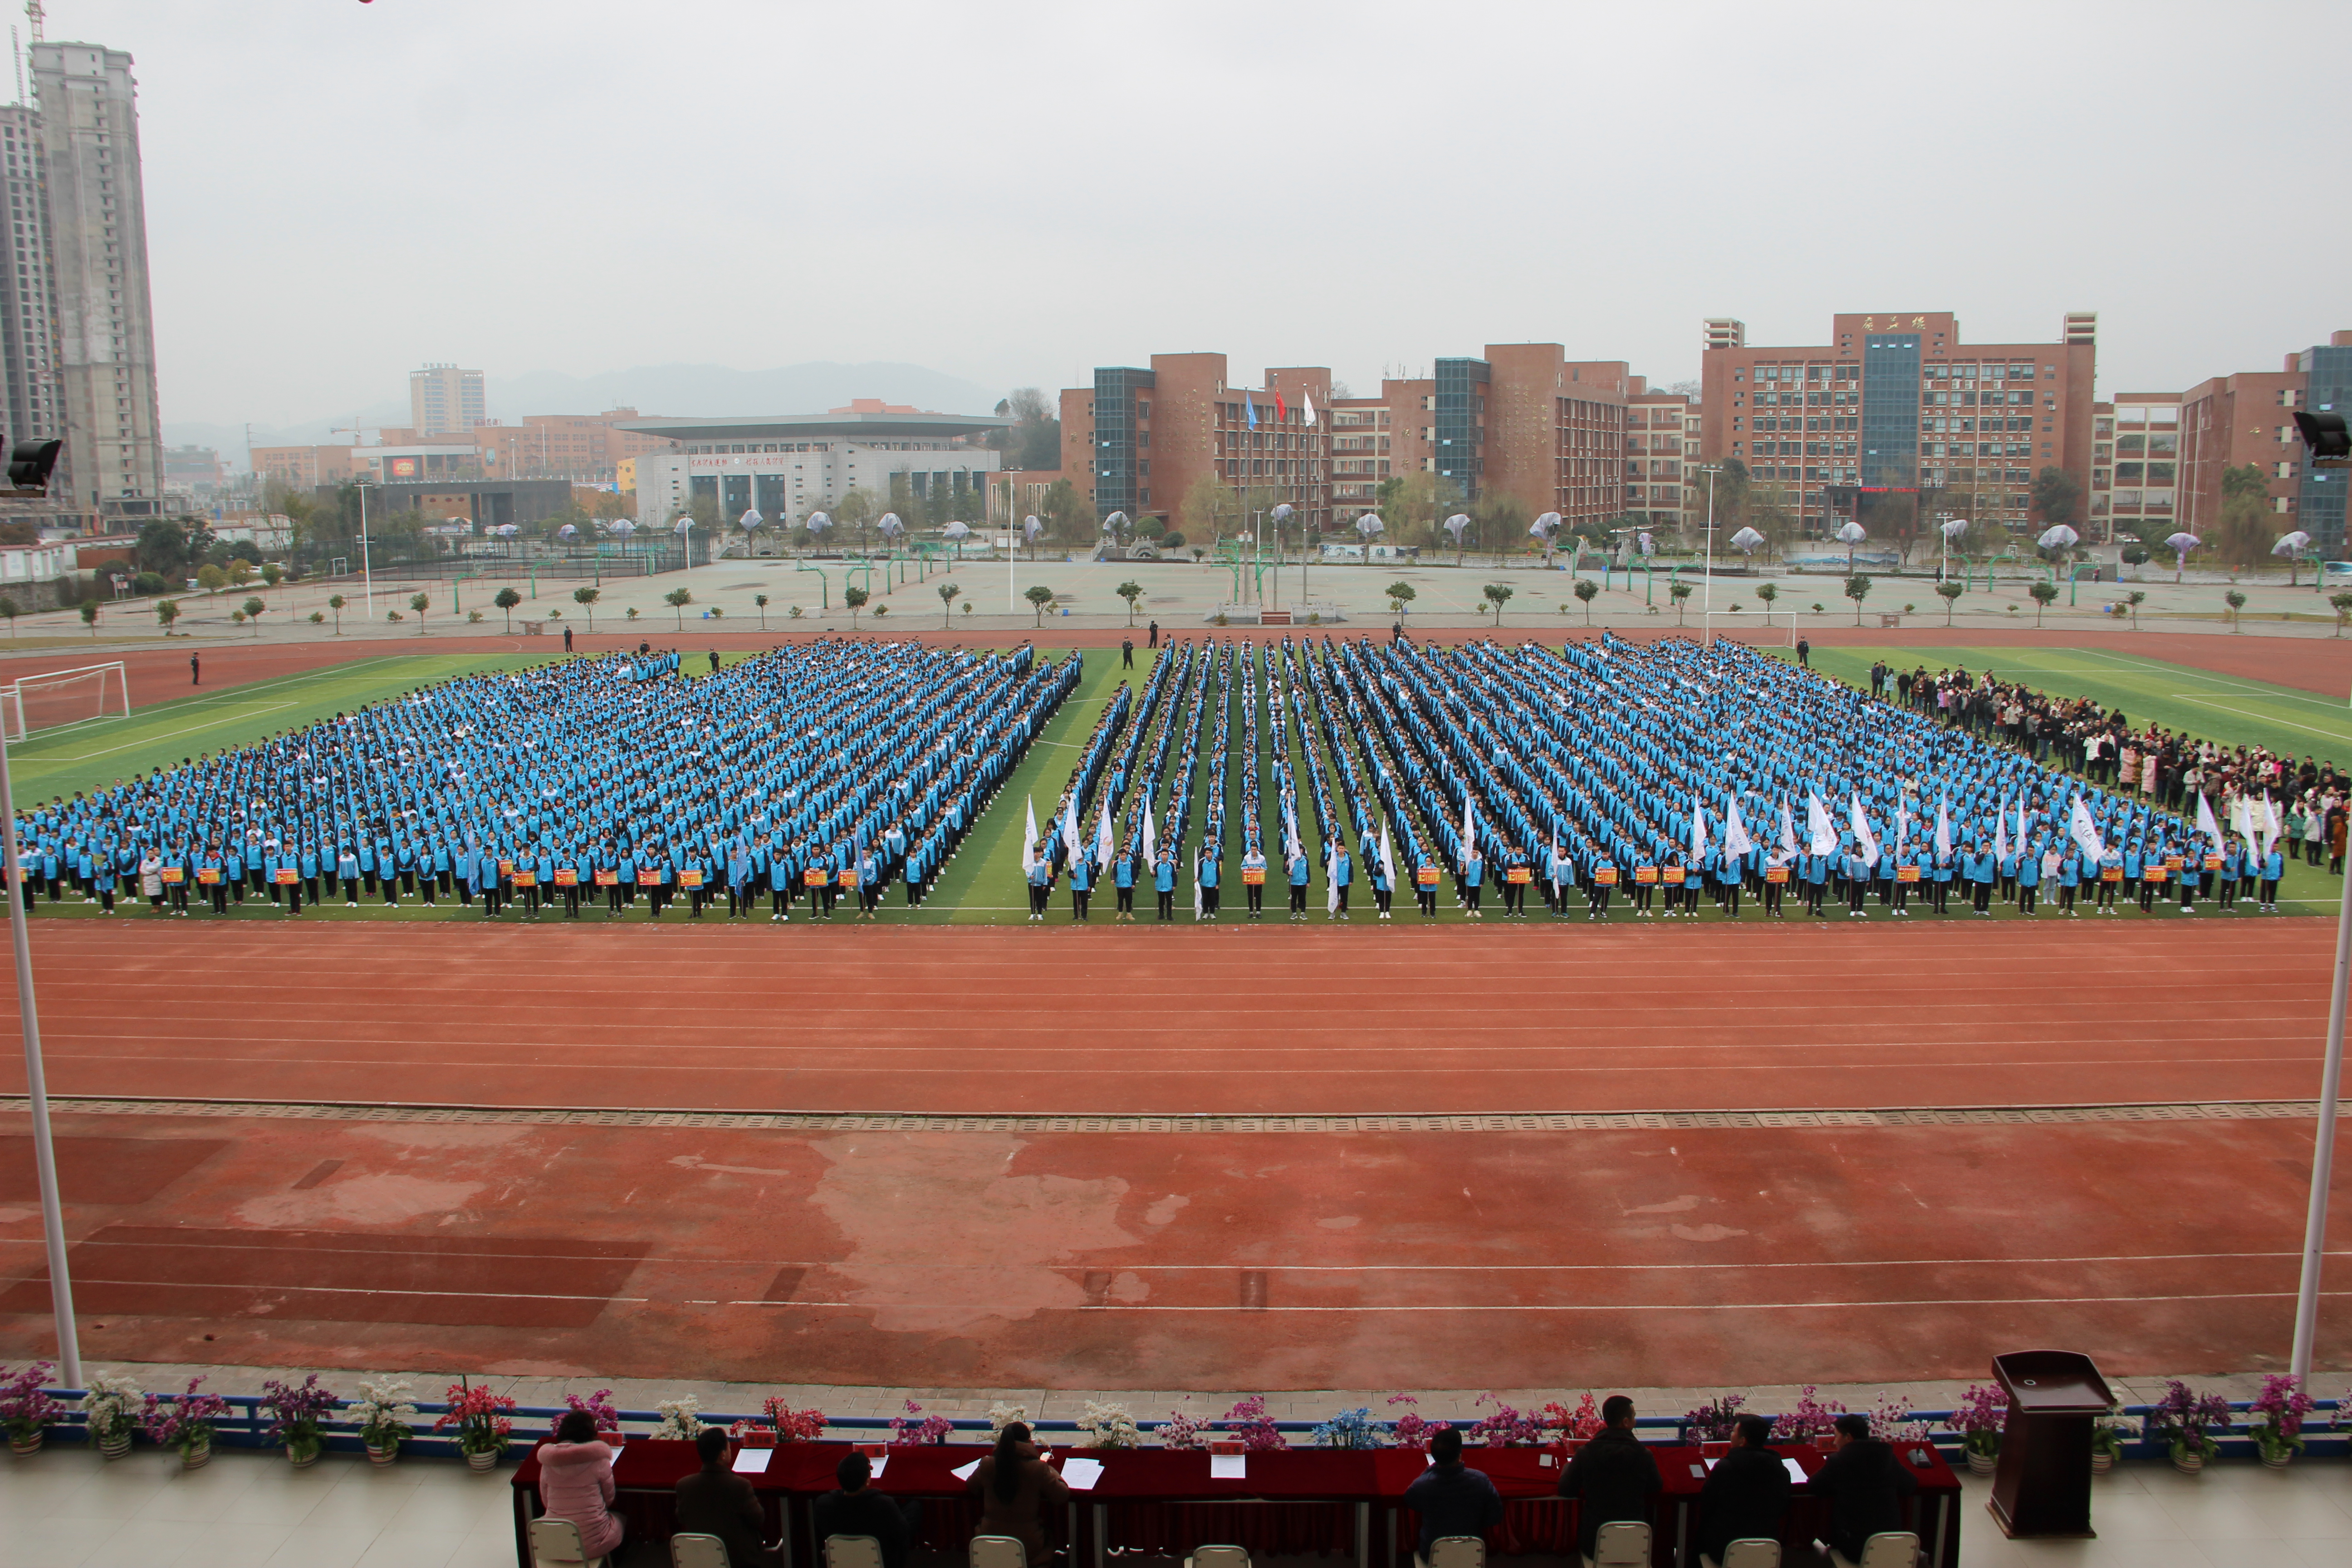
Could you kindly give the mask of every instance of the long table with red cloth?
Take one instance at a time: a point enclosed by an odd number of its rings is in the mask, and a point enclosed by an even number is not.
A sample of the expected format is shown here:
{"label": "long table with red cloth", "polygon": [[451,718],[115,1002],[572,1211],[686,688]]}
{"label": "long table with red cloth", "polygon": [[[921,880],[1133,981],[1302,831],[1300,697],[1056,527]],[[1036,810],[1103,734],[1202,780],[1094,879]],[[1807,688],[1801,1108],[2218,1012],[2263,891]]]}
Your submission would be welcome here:
{"label": "long table with red cloth", "polygon": [[[1181,1557],[1207,1542],[1240,1544],[1257,1555],[1352,1554],[1366,1568],[1377,1545],[1385,1568],[1411,1563],[1419,1519],[1401,1500],[1428,1461],[1417,1449],[1301,1449],[1248,1453],[1242,1478],[1216,1478],[1205,1450],[1055,1449],[1051,1459],[1058,1469],[1073,1456],[1097,1460],[1105,1468],[1091,1489],[1075,1492],[1067,1518],[1046,1525],[1077,1560],[1103,1568],[1111,1549]],[[1554,1496],[1565,1458],[1553,1448],[1465,1448],[1465,1463],[1491,1476],[1506,1501],[1506,1518],[1486,1539],[1493,1555],[1575,1555],[1576,1504]],[[916,1545],[961,1556],[979,1517],[957,1470],[990,1452],[983,1445],[940,1445],[892,1448],[874,1488],[885,1494],[925,1499]],[[853,1444],[797,1442],[774,1448],[765,1472],[746,1475],[768,1514],[770,1538],[787,1533],[787,1564],[820,1565],[808,1503],[835,1488],[835,1468]],[[676,1483],[700,1466],[692,1443],[633,1439],[614,1456],[615,1504],[632,1541],[664,1541],[674,1531]],[[1958,1480],[1940,1456],[1925,1442],[1897,1445],[1920,1485],[1906,1519],[1927,1551],[1930,1568],[1958,1568]],[[1650,1446],[1664,1484],[1653,1521],[1657,1568],[1688,1568],[1705,1461],[1696,1447]],[[539,1467],[535,1448],[513,1477],[519,1562],[529,1568],[528,1524],[537,1512]],[[1783,1545],[1790,1552],[1820,1533],[1824,1508],[1800,1487],[1784,1524]],[[1826,1456],[1808,1446],[1783,1444],[1777,1447],[1811,1475]]]}

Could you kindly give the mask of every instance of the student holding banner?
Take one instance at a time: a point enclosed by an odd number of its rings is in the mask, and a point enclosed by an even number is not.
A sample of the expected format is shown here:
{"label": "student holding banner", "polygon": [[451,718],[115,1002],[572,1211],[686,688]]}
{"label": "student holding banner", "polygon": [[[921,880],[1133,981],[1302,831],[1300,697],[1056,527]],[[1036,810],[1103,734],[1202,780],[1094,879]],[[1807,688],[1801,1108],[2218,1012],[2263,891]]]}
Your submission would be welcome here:
{"label": "student holding banner", "polygon": [[1431,854],[1425,851],[1414,869],[1414,889],[1421,913],[1428,919],[1436,916],[1436,897],[1442,876],[1441,870]]}
{"label": "student holding banner", "polygon": [[1604,852],[1593,859],[1591,879],[1587,888],[1588,906],[1588,920],[1606,920],[1612,893],[1621,875],[1613,858]]}
{"label": "student holding banner", "polygon": [[1253,921],[1260,919],[1268,861],[1255,837],[1247,837],[1241,861],[1241,873],[1245,893],[1248,918]]}
{"label": "student holding banner", "polygon": [[1784,918],[1782,904],[1788,883],[1791,876],[1790,862],[1793,858],[1784,851],[1775,849],[1769,855],[1762,875],[1761,886],[1763,905],[1768,918],[1777,920]]}

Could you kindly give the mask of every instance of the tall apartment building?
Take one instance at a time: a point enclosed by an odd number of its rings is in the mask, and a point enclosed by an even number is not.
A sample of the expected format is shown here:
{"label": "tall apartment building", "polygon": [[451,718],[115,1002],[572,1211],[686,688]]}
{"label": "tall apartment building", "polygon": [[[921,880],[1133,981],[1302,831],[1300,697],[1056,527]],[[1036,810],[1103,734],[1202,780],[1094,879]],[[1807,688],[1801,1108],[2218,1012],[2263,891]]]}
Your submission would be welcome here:
{"label": "tall apartment building", "polygon": [[2180,527],[2180,464],[2182,397],[2180,394],[2127,393],[2094,405],[2094,454],[2084,538],[2107,543],[2123,534],[2162,538]]}
{"label": "tall apartment building", "polygon": [[[56,374],[58,352],[45,171],[39,149],[39,116],[32,106],[15,104],[0,107],[0,159],[4,159],[15,250],[13,266],[0,266],[0,439],[6,443],[58,437],[62,430],[61,394]],[[52,495],[66,499],[74,494],[70,452],[62,455],[52,479]]]}
{"label": "tall apartment building", "polygon": [[425,437],[467,433],[488,419],[485,384],[481,371],[462,369],[453,364],[432,363],[410,374],[412,426]]}
{"label": "tall apartment building", "polygon": [[1921,512],[1948,510],[2023,530],[2032,522],[2031,486],[2042,466],[2064,468],[2088,494],[2092,466],[2095,316],[2069,313],[2057,341],[2044,343],[1970,344],[1951,312],[1834,315],[1830,342],[1813,347],[1749,346],[1742,322],[1709,319],[1702,363],[1700,450],[1708,463],[1737,458],[1759,483],[1777,487],[1809,535],[1827,531],[1852,498],[1913,497]]}
{"label": "tall apartment building", "polygon": [[1647,390],[1643,377],[1631,377],[1625,412],[1623,512],[1654,529],[1702,527],[1705,521],[1706,477],[1701,470],[1698,407],[1691,394]]}
{"label": "tall apartment building", "polygon": [[100,522],[161,514],[164,486],[136,98],[131,55],[93,44],[45,41],[37,30],[29,52],[37,106],[37,142],[46,197],[56,329],[55,386],[73,505],[97,513]]}
{"label": "tall apartment building", "polygon": [[2307,531],[2327,559],[2342,559],[2346,552],[2346,471],[2310,469],[2293,416],[2298,408],[2352,412],[2352,330],[2332,332],[2328,343],[2285,354],[2279,371],[2240,373],[2209,379],[2189,389],[2181,398],[2179,498],[2181,526],[2193,534],[2213,528],[2219,521],[2224,469],[2254,464],[2265,473],[2273,512],[2294,520],[2283,526]]}

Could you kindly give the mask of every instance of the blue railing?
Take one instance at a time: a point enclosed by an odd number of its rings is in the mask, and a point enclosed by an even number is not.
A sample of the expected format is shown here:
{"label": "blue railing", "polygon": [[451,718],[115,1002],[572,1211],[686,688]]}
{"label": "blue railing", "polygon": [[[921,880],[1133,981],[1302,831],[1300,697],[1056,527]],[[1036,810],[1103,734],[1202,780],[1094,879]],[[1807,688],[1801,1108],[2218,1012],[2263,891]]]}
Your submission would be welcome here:
{"label": "blue railing", "polygon": [[[214,1441],[216,1447],[265,1448],[269,1422],[260,1394],[228,1394],[231,1414],[217,1422]],[[415,1401],[419,1417],[403,1447],[405,1454],[456,1458],[460,1452],[454,1428],[436,1434],[431,1422],[450,1409],[446,1404]],[[2343,1401],[2319,1400],[2304,1433],[2309,1457],[2352,1454],[2352,1429],[2320,1430],[2317,1424],[2345,1411]],[[568,1406],[520,1406],[505,1413],[515,1426],[508,1456],[517,1458],[572,1408]],[[1929,1444],[1953,1458],[1961,1454],[1962,1435],[1948,1426],[1954,1411],[1912,1412],[1906,1424],[1927,1424]],[[2145,1436],[2145,1421],[2157,1406],[2126,1405],[2118,1413],[2143,1422],[2143,1434],[2126,1442],[2126,1458],[2163,1459],[2169,1452],[2163,1438]],[[2258,1451],[2247,1423],[2237,1419],[2227,1429],[2210,1433],[2225,1458],[2252,1456]],[[360,1426],[345,1418],[321,1422],[328,1451],[362,1452]],[[827,1433],[857,1434],[888,1432],[892,1417],[845,1416],[827,1418]],[[87,1443],[87,1420],[79,1409],[69,1409],[48,1432],[49,1441]],[[1685,1423],[1679,1416],[1637,1417],[1636,1427],[1669,1442],[1680,1440]],[[765,1415],[699,1412],[697,1418],[706,1426],[730,1426],[740,1422],[764,1422]],[[625,1426],[655,1426],[664,1419],[658,1411],[621,1410],[616,1413]],[[1032,1430],[1045,1434],[1075,1433],[1081,1429],[1075,1420],[1026,1420]],[[987,1418],[949,1419],[956,1434],[986,1434],[992,1428]],[[1268,1423],[1285,1435],[1310,1434],[1323,1422],[1295,1420]],[[55,1388],[43,1391],[59,1402],[79,1402],[84,1391]],[[1138,1422],[1139,1431],[1147,1437],[1161,1429],[1165,1423]],[[1477,1423],[1475,1417],[1451,1423],[1466,1430]],[[2249,1403],[2232,1402],[2232,1413],[2249,1410]],[[640,1441],[650,1435],[641,1431],[625,1434]],[[1230,1436],[1221,1426],[1216,1436]]]}

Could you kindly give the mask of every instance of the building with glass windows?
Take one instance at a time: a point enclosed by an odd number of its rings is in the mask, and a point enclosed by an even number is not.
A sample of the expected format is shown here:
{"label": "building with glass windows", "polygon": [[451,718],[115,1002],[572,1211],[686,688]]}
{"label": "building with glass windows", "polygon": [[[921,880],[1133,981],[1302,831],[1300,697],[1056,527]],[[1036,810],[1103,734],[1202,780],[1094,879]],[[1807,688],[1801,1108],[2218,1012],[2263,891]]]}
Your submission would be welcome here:
{"label": "building with glass windows", "polygon": [[1000,454],[983,444],[986,436],[1011,424],[1003,416],[932,414],[863,399],[850,408],[820,415],[618,420],[612,428],[659,439],[662,447],[635,458],[637,522],[644,527],[663,527],[703,500],[716,504],[719,517],[730,524],[752,509],[771,523],[800,523],[813,511],[832,510],[853,488],[872,500],[877,514],[888,506],[898,480],[924,503],[943,502],[951,512],[967,504],[973,522],[985,521],[987,478],[998,470]]}
{"label": "building with glass windows", "polygon": [[[2072,475],[2087,500],[2092,471],[2095,316],[2081,312],[2067,315],[2059,339],[2044,343],[1975,344],[1965,342],[1950,312],[1836,315],[1829,343],[1804,347],[1749,346],[1743,322],[1727,317],[1708,321],[1701,380],[1699,447],[1705,462],[1738,459],[1756,484],[1776,494],[1810,536],[1821,536],[1859,509],[1865,525],[1918,530],[1937,512],[1982,518],[2020,532],[2048,521],[2033,510],[2032,484],[2039,469],[2056,466]],[[2069,521],[2080,526],[2088,513],[2080,506]]]}
{"label": "building with glass windows", "polygon": [[[2181,528],[2202,536],[2219,524],[2225,470],[2252,465],[2262,468],[2280,533],[2298,530],[2312,533],[2315,546],[2330,560],[2346,557],[2344,471],[2310,470],[2294,413],[2332,405],[2332,411],[2352,411],[2346,381],[2352,376],[2352,331],[2337,331],[2326,344],[2285,353],[2279,371],[2238,373],[2209,379],[2190,388],[2180,399],[2179,502]],[[2123,426],[2118,424],[2118,487],[2120,492]]]}

